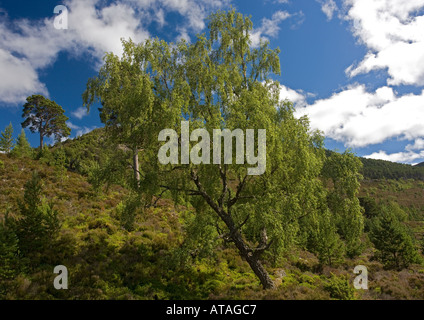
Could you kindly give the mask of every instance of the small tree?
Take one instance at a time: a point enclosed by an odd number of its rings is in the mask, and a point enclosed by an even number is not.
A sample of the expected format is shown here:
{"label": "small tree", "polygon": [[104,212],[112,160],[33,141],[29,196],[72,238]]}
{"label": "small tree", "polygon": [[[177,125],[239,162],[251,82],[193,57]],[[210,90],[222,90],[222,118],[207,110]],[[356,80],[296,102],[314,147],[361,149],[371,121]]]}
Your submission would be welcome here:
{"label": "small tree", "polygon": [[420,247],[421,251],[421,252],[424,256],[424,234],[422,238],[421,237],[420,245],[421,249]]}
{"label": "small tree", "polygon": [[60,227],[57,215],[57,211],[53,210],[52,205],[44,203],[41,198],[42,192],[42,184],[41,179],[38,173],[34,173],[32,177],[25,185],[25,189],[23,199],[19,201],[19,207],[22,218],[16,221],[16,231],[19,241],[19,247],[23,254],[27,256],[33,256],[42,253],[54,239]]}
{"label": "small tree", "polygon": [[11,223],[7,211],[4,218],[0,223],[0,279],[13,279],[18,272],[19,258],[19,254],[18,239],[14,231],[13,227],[13,223]]}
{"label": "small tree", "polygon": [[62,138],[70,135],[71,129],[65,124],[69,117],[65,117],[63,108],[57,104],[57,103],[46,98],[41,95],[33,95],[27,98],[27,103],[24,105],[22,117],[26,119],[22,124],[23,128],[29,127],[32,133],[39,132],[40,136],[40,151],[43,147],[44,141],[44,137],[51,137],[53,134],[57,142]]}
{"label": "small tree", "polygon": [[363,167],[361,161],[350,152],[348,151],[342,154],[334,152],[328,157],[323,168],[323,177],[327,178],[330,189],[327,196],[328,206],[333,215],[337,230],[345,242],[347,255],[351,257],[358,255],[361,251],[362,247],[360,238],[364,229],[363,209],[357,196],[359,192],[361,176],[358,171]]}
{"label": "small tree", "polygon": [[307,230],[309,235],[308,244],[308,249],[312,252],[316,254],[321,264],[333,266],[339,264],[342,260],[345,254],[345,246],[339,235],[338,235],[336,227],[329,210],[326,211],[313,219],[309,219],[313,222]]}
{"label": "small tree", "polygon": [[26,137],[26,135],[24,129],[22,129],[20,134],[16,140],[16,144],[12,152],[13,155],[19,157],[31,157],[32,153],[32,149]]}
{"label": "small tree", "polygon": [[369,196],[364,196],[366,197],[362,197],[358,198],[360,202],[360,204],[364,209],[364,216],[367,218],[372,218],[377,217],[380,211],[379,205],[377,203],[375,199]]}
{"label": "small tree", "polygon": [[128,42],[123,41],[124,53],[121,58],[111,53],[107,54],[104,59],[105,63],[99,72],[98,76],[90,79],[87,84],[87,89],[83,95],[84,104],[88,109],[94,102],[100,102],[103,107],[99,109],[101,120],[105,125],[110,137],[119,145],[123,145],[132,152],[132,166],[134,174],[134,179],[138,184],[140,181],[139,152],[142,150],[149,132],[149,125],[152,121],[153,99],[153,84],[150,79],[145,70],[145,55],[149,54],[147,47],[138,47],[131,40]]}
{"label": "small tree", "polygon": [[0,151],[2,151],[8,154],[10,153],[13,147],[14,143],[12,135],[13,135],[13,127],[11,122],[5,129],[5,131],[1,133],[0,140]]}
{"label": "small tree", "polygon": [[394,212],[387,206],[382,209],[380,216],[374,219],[371,224],[370,238],[377,251],[375,255],[376,258],[383,263],[386,268],[400,270],[403,268],[407,268],[410,264],[418,261],[418,252],[416,247],[407,227],[399,221]]}

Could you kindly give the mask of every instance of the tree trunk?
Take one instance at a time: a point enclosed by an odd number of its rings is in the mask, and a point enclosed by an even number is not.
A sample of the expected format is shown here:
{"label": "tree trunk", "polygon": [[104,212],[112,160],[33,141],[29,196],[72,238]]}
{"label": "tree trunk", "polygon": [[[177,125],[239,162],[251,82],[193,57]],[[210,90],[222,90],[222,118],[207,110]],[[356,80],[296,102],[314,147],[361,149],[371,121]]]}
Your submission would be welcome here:
{"label": "tree trunk", "polygon": [[44,149],[43,148],[43,139],[44,137],[42,132],[40,132],[40,150]]}
{"label": "tree trunk", "polygon": [[[239,230],[241,226],[236,226],[230,214],[226,212],[207,194],[199,180],[198,176],[192,171],[192,178],[198,189],[200,194],[228,227],[229,232],[226,236],[233,242],[239,251],[241,257],[245,259],[255,274],[259,279],[264,289],[272,289],[276,287],[260,260],[260,256],[267,248],[270,243],[266,244],[266,231],[263,229],[263,243],[255,249],[252,250],[248,244],[244,240]],[[224,186],[226,186],[225,175],[223,179]],[[225,187],[224,192],[228,189]]]}
{"label": "tree trunk", "polygon": [[44,135],[45,127],[43,125],[42,119],[41,122],[40,122],[38,127],[38,131],[40,135],[40,152],[43,148]]}
{"label": "tree trunk", "polygon": [[231,238],[238,249],[241,255],[248,263],[251,268],[255,274],[259,279],[264,289],[271,289],[275,288],[275,285],[268,273],[260,261],[259,256],[254,254],[250,249],[243,239],[241,235],[238,231],[229,232],[232,234]]}
{"label": "tree trunk", "polygon": [[259,259],[255,259],[254,257],[247,257],[246,260],[249,264],[251,268],[254,272],[257,277],[259,278],[262,285],[264,289],[271,289],[275,288],[275,285],[268,273],[263,266]]}
{"label": "tree trunk", "polygon": [[134,177],[135,181],[139,182],[140,180],[139,163],[139,154],[138,156],[139,151],[138,148],[135,148],[133,156],[133,163]]}

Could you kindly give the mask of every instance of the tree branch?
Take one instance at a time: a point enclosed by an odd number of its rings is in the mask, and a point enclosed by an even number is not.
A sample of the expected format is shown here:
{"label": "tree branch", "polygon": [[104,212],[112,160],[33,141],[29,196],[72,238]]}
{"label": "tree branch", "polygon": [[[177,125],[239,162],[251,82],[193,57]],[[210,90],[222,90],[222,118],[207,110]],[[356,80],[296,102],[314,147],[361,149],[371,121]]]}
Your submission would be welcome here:
{"label": "tree branch", "polygon": [[230,199],[227,204],[228,209],[230,209],[238,200],[243,198],[246,199],[254,197],[252,196],[241,197],[240,195],[244,188],[247,177],[247,175],[245,175],[243,179],[243,180],[240,181],[240,177],[239,179],[240,183],[238,184],[236,194],[234,197],[235,198]]}
{"label": "tree branch", "polygon": [[249,214],[246,218],[237,228],[239,230],[245,225],[250,217],[250,216]]}
{"label": "tree branch", "polygon": [[199,182],[199,178],[193,170],[191,172],[191,177],[195,184],[196,184],[198,191],[200,194],[206,201],[215,212],[222,218],[223,218],[224,214],[224,212],[213,200],[206,192],[203,187],[200,181]]}
{"label": "tree branch", "polygon": [[272,239],[266,244],[260,245],[253,250],[253,256],[254,256],[259,259],[262,254],[267,250],[268,250],[270,246],[271,246],[274,241],[274,239]]}
{"label": "tree branch", "polygon": [[223,202],[226,192],[227,194],[228,188],[226,173],[226,165],[225,167],[225,171],[223,171],[221,165],[219,165],[219,169],[222,182],[223,185],[222,192],[218,200],[218,204],[222,211],[223,207]]}
{"label": "tree branch", "polygon": [[166,189],[165,192],[166,190],[182,192],[187,193],[190,195],[199,196],[203,195],[202,193],[196,190],[185,189],[172,187],[164,185],[159,185],[159,187]]}

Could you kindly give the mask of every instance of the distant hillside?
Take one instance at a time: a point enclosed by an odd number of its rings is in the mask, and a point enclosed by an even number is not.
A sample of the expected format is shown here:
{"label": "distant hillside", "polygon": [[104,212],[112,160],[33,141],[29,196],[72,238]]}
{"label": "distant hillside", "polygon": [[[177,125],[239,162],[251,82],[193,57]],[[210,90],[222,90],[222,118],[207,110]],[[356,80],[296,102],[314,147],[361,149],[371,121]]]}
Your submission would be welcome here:
{"label": "distant hillside", "polygon": [[[369,159],[360,157],[360,159],[363,164],[363,168],[361,173],[365,179],[369,180],[382,179],[411,179],[424,180],[424,162],[414,166],[406,164],[402,164],[388,161],[382,160]],[[335,151],[326,150],[326,155],[329,156]]]}
{"label": "distant hillside", "polygon": [[69,170],[76,172],[82,173],[84,164],[90,162],[90,161],[103,162],[104,158],[114,150],[111,144],[107,141],[104,128],[98,128],[88,133],[73,139],[69,139],[61,143],[56,144],[53,148],[53,150],[63,147],[66,155],[66,165]]}
{"label": "distant hillside", "polygon": [[[0,300],[5,299],[141,300],[160,299],[170,300],[211,299],[225,300],[274,299],[280,300],[379,299],[424,299],[424,279],[423,264],[416,263],[401,271],[384,268],[382,263],[374,259],[374,248],[370,241],[365,241],[362,255],[352,258],[347,256],[332,265],[323,265],[316,255],[300,246],[289,247],[282,259],[266,265],[277,285],[276,289],[264,291],[246,262],[237,253],[235,248],[220,240],[214,226],[199,228],[195,223],[197,219],[205,219],[200,215],[196,215],[190,203],[178,204],[167,194],[154,206],[142,206],[125,186],[113,184],[108,188],[95,188],[91,181],[94,163],[104,166],[117,150],[105,137],[104,129],[98,129],[80,137],[58,144],[31,158],[19,158],[0,154]],[[371,225],[371,217],[378,215],[384,204],[390,203],[398,215],[408,220],[403,223],[416,242],[421,241],[424,228],[424,181],[365,180],[361,185],[360,200],[365,212],[365,223],[367,228]],[[33,235],[32,230],[19,238],[14,233],[14,218],[22,218],[20,202],[24,201],[26,188],[35,171],[42,178],[39,211],[52,218],[51,207],[57,214],[59,225],[54,237],[44,239],[43,245],[22,252],[20,246],[25,235]],[[375,160],[363,159],[365,176],[402,178],[421,172],[422,168]],[[357,290],[345,279],[352,279],[352,271],[359,263],[372,268],[373,280],[369,290]],[[68,290],[54,290],[52,284],[54,275],[52,271],[56,265],[64,265],[70,270],[71,281]],[[365,229],[364,239],[368,239],[369,230]],[[127,221],[132,221],[132,228],[127,228]]]}
{"label": "distant hillside", "polygon": [[[88,133],[76,138],[67,140],[61,144],[57,144],[53,149],[62,145],[66,154],[67,161],[66,165],[69,170],[76,172],[83,173],[83,165],[90,161],[104,162],[107,157],[114,152],[116,148],[105,139],[105,132],[104,128],[98,128]],[[424,180],[424,162],[414,166],[406,164],[395,163],[389,161],[360,158],[363,164],[363,168],[362,173],[365,179],[371,180],[378,179],[411,179]],[[327,157],[334,151],[327,150]]]}
{"label": "distant hillside", "polygon": [[424,164],[422,164],[415,166],[405,164],[395,163],[389,161],[361,158],[363,165],[363,171],[362,173],[366,179],[411,179],[424,180]]}

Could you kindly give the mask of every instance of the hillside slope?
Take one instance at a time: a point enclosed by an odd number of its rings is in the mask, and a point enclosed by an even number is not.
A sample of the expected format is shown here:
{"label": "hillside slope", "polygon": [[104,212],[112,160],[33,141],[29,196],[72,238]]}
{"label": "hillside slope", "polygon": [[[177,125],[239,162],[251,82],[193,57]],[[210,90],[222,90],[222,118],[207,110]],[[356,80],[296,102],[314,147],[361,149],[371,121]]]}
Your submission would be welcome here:
{"label": "hillside slope", "polygon": [[424,181],[424,166],[419,165],[415,166],[404,164],[389,162],[389,161],[361,158],[363,165],[363,174],[366,179],[413,179],[420,180]]}
{"label": "hillside slope", "polygon": [[[14,264],[0,265],[0,298],[5,299],[350,299],[424,299],[424,270],[422,265],[414,264],[400,271],[384,269],[381,263],[373,259],[374,251],[366,233],[363,238],[365,249],[361,255],[334,266],[321,265],[315,255],[300,247],[294,247],[285,254],[283,259],[266,265],[277,285],[275,290],[263,291],[259,282],[248,266],[230,245],[212,238],[210,234],[193,228],[195,216],[189,204],[176,205],[171,198],[162,199],[153,207],[136,207],[132,212],[127,204],[132,199],[129,190],[116,184],[106,188],[95,189],[90,182],[90,177],[84,170],[85,165],[91,161],[102,161],[107,158],[107,143],[103,140],[102,129],[89,134],[54,147],[51,151],[62,150],[67,155],[64,161],[55,162],[54,152],[37,160],[26,158],[12,158],[0,153],[0,218],[0,236],[5,227],[5,212],[10,217],[20,219],[19,202],[23,200],[26,182],[30,180],[33,173],[38,172],[43,181],[42,196],[57,211],[61,227],[58,233],[48,242],[48,249],[34,248],[33,252],[24,255],[18,251],[6,251],[8,259]],[[363,181],[361,197],[374,199],[379,203],[396,202],[409,217],[407,223],[418,241],[424,232],[423,214],[424,210],[422,181],[417,180],[399,181],[382,179]],[[353,289],[354,267],[359,264],[367,266],[370,273],[370,290],[362,291]],[[69,269],[70,284],[68,290],[55,290],[52,285],[55,275],[52,271],[56,265],[64,265]],[[132,214],[135,224],[129,232],[122,223]],[[5,248],[0,246],[0,254],[5,255]],[[193,241],[191,235],[202,241]]]}

